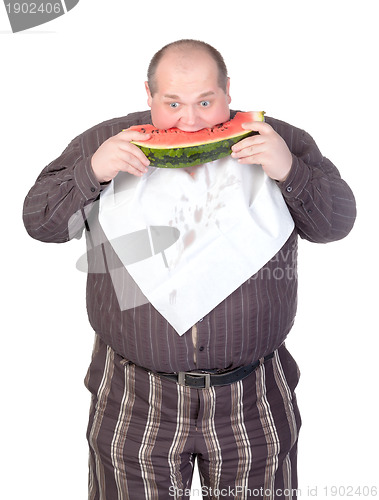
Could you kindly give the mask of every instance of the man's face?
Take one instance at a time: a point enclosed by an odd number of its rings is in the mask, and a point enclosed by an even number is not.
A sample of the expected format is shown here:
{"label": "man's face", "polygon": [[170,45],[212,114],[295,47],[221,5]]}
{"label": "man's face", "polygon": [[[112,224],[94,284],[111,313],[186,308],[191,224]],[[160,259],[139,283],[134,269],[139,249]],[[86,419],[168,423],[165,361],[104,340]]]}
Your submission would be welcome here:
{"label": "man's face", "polygon": [[218,69],[216,63],[207,53],[199,50],[185,53],[173,50],[164,55],[157,68],[155,76],[157,89],[152,97],[146,81],[145,85],[148,96],[148,103],[151,108],[153,125],[160,129],[165,129],[176,127],[184,131],[193,132],[206,127],[212,127],[230,119],[229,104],[231,100],[229,93],[229,80],[226,91],[218,86]]}

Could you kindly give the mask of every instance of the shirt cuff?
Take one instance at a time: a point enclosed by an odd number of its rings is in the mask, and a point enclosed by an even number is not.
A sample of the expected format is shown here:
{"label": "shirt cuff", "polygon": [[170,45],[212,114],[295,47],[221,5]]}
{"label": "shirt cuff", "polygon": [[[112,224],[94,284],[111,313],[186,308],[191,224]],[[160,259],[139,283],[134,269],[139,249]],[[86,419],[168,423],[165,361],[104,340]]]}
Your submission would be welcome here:
{"label": "shirt cuff", "polygon": [[310,169],[306,164],[301,161],[295,156],[293,154],[293,160],[291,168],[289,174],[285,180],[277,183],[285,199],[288,201],[300,198],[303,190],[309,181],[311,176]]}
{"label": "shirt cuff", "polygon": [[76,183],[78,188],[86,200],[87,201],[96,199],[104,188],[107,183],[101,185],[96,178],[91,165],[91,161],[92,157],[84,158],[84,159],[75,165],[74,172],[74,179]]}

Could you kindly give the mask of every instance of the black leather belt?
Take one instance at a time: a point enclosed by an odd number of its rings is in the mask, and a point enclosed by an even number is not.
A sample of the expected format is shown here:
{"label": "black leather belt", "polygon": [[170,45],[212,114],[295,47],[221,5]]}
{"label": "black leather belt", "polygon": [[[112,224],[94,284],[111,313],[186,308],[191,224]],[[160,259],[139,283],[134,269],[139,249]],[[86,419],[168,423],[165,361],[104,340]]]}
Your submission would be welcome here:
{"label": "black leather belt", "polygon": [[160,376],[176,382],[181,385],[196,388],[208,388],[212,386],[218,386],[227,385],[243,379],[253,372],[258,366],[270,359],[275,355],[272,353],[252,364],[234,369],[230,371],[221,373],[215,373],[204,371],[196,371],[172,373],[155,372]]}

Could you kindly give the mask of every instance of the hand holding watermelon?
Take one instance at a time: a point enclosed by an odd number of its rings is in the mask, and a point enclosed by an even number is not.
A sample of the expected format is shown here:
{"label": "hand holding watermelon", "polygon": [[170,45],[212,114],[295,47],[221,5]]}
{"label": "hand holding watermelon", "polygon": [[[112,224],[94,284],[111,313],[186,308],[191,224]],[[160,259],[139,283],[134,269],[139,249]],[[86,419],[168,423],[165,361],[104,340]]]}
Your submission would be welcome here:
{"label": "hand holding watermelon", "polygon": [[130,142],[134,140],[144,141],[149,139],[150,135],[142,132],[130,131],[123,131],[107,140],[97,149],[92,158],[91,165],[96,177],[99,182],[107,182],[113,179],[120,171],[127,172],[136,176],[141,176],[147,172],[147,167],[150,163],[141,149]]}
{"label": "hand holding watermelon", "polygon": [[259,135],[250,136],[240,141],[232,147],[232,157],[238,159],[239,162],[245,164],[260,164],[268,176],[273,179],[279,181],[284,181],[287,177],[290,171],[292,164],[292,155],[284,140],[268,123],[264,122],[253,121],[242,125],[243,129],[259,132]]}

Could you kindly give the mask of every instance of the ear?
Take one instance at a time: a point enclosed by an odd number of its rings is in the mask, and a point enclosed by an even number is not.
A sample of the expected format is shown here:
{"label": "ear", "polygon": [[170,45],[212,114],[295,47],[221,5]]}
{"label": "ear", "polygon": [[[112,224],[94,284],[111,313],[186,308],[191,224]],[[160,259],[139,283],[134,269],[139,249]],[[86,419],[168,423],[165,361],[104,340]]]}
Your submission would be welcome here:
{"label": "ear", "polygon": [[152,103],[152,96],[150,91],[149,86],[147,81],[145,81],[145,89],[147,93],[148,98],[147,102],[149,107],[151,107]]}
{"label": "ear", "polygon": [[228,76],[227,80],[226,91],[227,101],[229,105],[231,103],[230,88],[230,79]]}

